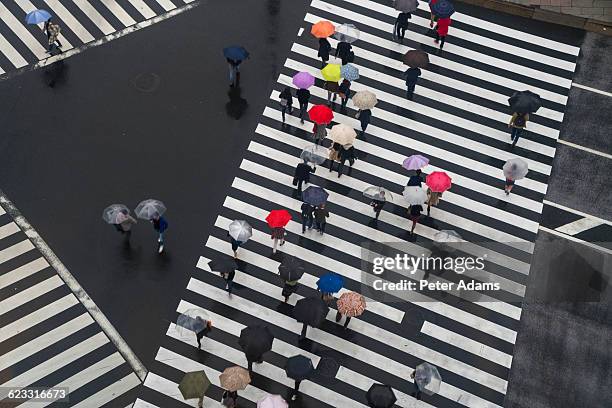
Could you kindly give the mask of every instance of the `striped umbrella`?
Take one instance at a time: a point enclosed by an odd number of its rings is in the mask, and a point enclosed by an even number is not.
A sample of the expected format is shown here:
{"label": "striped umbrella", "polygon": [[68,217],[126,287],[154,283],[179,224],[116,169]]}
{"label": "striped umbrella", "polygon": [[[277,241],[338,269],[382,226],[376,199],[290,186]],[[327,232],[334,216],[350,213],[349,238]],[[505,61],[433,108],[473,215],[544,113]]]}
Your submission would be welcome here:
{"label": "striped umbrella", "polygon": [[346,64],[346,65],[341,66],[341,76],[351,82],[358,79],[359,77],[359,70],[354,65],[350,64]]}
{"label": "striped umbrella", "polygon": [[356,317],[361,315],[365,311],[366,307],[366,302],[364,296],[355,292],[344,292],[339,298],[337,302],[337,307],[339,312],[343,315],[350,317]]}

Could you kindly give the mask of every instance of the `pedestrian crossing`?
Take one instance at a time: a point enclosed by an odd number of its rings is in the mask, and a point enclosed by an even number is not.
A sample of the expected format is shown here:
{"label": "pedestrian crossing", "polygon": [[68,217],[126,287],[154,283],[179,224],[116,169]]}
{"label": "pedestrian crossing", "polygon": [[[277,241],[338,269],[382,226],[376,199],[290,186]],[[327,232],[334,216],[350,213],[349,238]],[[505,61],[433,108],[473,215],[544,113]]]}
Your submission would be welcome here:
{"label": "pedestrian crossing", "polygon": [[[317,373],[300,387],[299,407],[366,407],[365,393],[374,382],[391,385],[397,397],[396,407],[443,407],[498,408],[503,407],[535,240],[538,232],[559,132],[579,47],[456,11],[444,50],[438,51],[429,30],[428,5],[422,1],[413,16],[403,44],[392,41],[391,34],[397,12],[384,0],[313,0],[287,58],[209,236],[204,238],[201,253],[174,317],[194,307],[204,310],[215,326],[198,351],[195,336],[170,324],[134,407],[197,406],[197,400],[183,400],[178,387],[184,372],[204,370],[212,382],[203,406],[216,406],[221,397],[218,374],[230,365],[248,365],[238,342],[241,330],[250,324],[269,325],[276,339],[262,364],[255,364],[253,382],[240,394],[240,407],[253,407],[266,392],[288,396],[294,384],[282,372],[287,358],[300,353],[312,358]],[[312,144],[312,123],[288,114],[283,124],[279,95],[297,71],[308,71],[317,78],[309,105],[327,103],[315,41],[309,34],[310,25],[321,20],[355,24],[362,32],[353,49],[360,78],[351,84],[351,91],[370,90],[379,98],[364,138],[356,139],[357,161],[340,178],[323,163],[311,177],[311,185],[323,186],[329,194],[326,206],[331,213],[324,236],[310,230],[302,234],[300,204],[291,181],[302,150]],[[435,292],[422,293],[394,292],[385,296],[372,289],[372,280],[363,276],[362,261],[377,255],[374,249],[364,249],[367,243],[393,243],[412,256],[420,256],[439,230],[456,230],[466,242],[461,251],[474,257],[487,252],[486,269],[465,273],[476,281],[499,283],[501,290],[477,293]],[[331,271],[344,277],[344,291],[362,292],[367,299],[366,313],[352,320],[346,330],[336,320],[333,308],[320,328],[308,328],[307,341],[297,341],[302,327],[292,316],[292,306],[301,298],[317,294],[316,279]],[[416,228],[414,237],[406,233],[410,226],[401,192],[411,174],[400,167],[404,157],[417,153],[431,158],[424,172],[443,171],[452,177],[453,186]],[[223,289],[225,282],[207,266],[210,260],[234,256],[226,232],[234,219],[245,219],[253,228],[253,237],[238,250],[239,260],[232,297]],[[506,101],[514,91],[529,89],[541,95],[544,106],[531,117],[526,133],[512,150],[507,125],[511,113]],[[428,51],[431,63],[418,82],[413,100],[406,100],[401,55],[414,48]],[[424,360],[438,367],[443,380],[440,392],[417,401],[413,396],[412,369]],[[296,293],[284,305],[277,267],[287,255],[303,260],[307,268]],[[264,219],[271,209],[285,208],[294,216],[286,228],[286,243],[273,256],[269,229]],[[518,156],[530,164],[527,177],[517,182],[509,197],[504,194],[503,162]],[[377,222],[362,191],[370,185],[383,186],[394,193],[394,199],[384,207]],[[333,123],[343,123],[359,130],[355,107],[349,102],[346,111],[335,105]],[[401,276],[410,280],[425,278],[422,271]]]}
{"label": "pedestrian crossing", "polygon": [[[34,387],[68,387],[70,406],[77,407],[125,406],[132,403],[140,380],[81,303],[2,206],[0,206],[0,389]],[[55,406],[50,402],[30,401],[22,402],[19,407],[34,407]],[[0,406],[17,406],[14,402],[6,402],[6,394],[0,393]]]}
{"label": "pedestrian crossing", "polygon": [[37,9],[45,9],[51,13],[54,21],[61,26],[61,33],[59,37],[64,52],[93,42],[137,24],[172,11],[191,3],[195,4],[195,0],[32,0],[9,0],[0,2],[0,75],[36,63],[49,57],[47,53],[47,37],[42,28],[42,23],[38,25],[26,25],[25,20],[26,14]]}

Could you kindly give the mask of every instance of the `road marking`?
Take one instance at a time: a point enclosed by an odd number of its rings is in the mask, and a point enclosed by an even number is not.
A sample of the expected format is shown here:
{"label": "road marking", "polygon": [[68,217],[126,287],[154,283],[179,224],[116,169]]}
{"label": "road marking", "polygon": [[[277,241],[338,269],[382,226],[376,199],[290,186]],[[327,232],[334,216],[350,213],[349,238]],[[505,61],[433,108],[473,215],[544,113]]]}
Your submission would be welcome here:
{"label": "road marking", "polygon": [[18,227],[14,222],[10,222],[10,223],[4,225],[0,227],[0,239],[3,239],[20,231]]}
{"label": "road marking", "polygon": [[565,234],[573,236],[585,231],[603,224],[603,223],[593,219],[587,218],[584,218],[577,220],[561,226],[554,229]]}
{"label": "road marking", "polygon": [[136,22],[118,3],[114,0],[99,0],[122,24],[126,27],[136,24]]}
{"label": "road marking", "polygon": [[0,289],[2,289],[39,271],[49,266],[49,265],[43,257],[37,259],[19,267],[11,271],[0,276]]}
{"label": "road marking", "polygon": [[125,393],[140,384],[139,378],[134,373],[130,373],[123,378],[111,384],[105,388],[92,395],[86,399],[75,405],[73,405],[73,408],[82,408],[101,407],[112,400],[117,396]]}
{"label": "road marking", "polygon": [[549,233],[566,239],[572,241],[585,245],[605,253],[612,255],[612,250],[604,247],[599,246],[594,244],[577,238],[570,235],[564,234],[560,232],[541,226],[540,225],[540,230],[544,231]]}
{"label": "road marking", "polygon": [[149,19],[155,16],[155,12],[142,0],[128,0],[138,11],[144,18]]}
{"label": "road marking", "polygon": [[86,0],[72,0],[83,12],[100,30],[103,34],[107,35],[112,33],[116,31],[114,27]]}
{"label": "road marking", "polygon": [[73,292],[125,359],[141,381],[144,381],[148,370],[145,367],[114,327],[74,277],[27,220],[7,197],[1,189],[0,191],[0,204],[27,236],[46,259],[49,264],[54,268],[63,281]]}
{"label": "road marking", "polygon": [[558,142],[574,148],[578,149],[607,158],[608,159],[612,159],[612,155],[607,153],[601,152],[597,150],[586,147],[570,142],[560,139],[558,139]]}
{"label": "road marking", "polygon": [[612,97],[612,93],[604,91],[594,88],[583,85],[574,82],[573,81],[572,86],[586,90],[604,95],[610,97]]}
{"label": "road marking", "polygon": [[0,302],[0,316],[14,309],[59,287],[64,284],[57,274],[51,277],[12,296],[7,299]]}
{"label": "road marking", "polygon": [[543,200],[543,203],[547,205],[555,207],[584,217],[593,219],[605,224],[612,225],[612,221],[609,221],[583,212],[551,201],[545,200]]}

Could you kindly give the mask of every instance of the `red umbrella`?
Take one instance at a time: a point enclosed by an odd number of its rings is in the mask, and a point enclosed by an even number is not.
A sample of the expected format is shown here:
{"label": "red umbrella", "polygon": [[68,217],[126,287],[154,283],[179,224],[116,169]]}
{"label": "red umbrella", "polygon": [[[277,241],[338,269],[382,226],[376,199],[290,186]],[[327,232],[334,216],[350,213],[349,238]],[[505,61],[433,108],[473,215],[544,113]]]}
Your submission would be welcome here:
{"label": "red umbrella", "polygon": [[290,213],[286,210],[272,210],[266,218],[268,225],[272,228],[281,228],[287,225],[287,224],[292,218]]}
{"label": "red umbrella", "polygon": [[435,171],[426,177],[426,183],[430,189],[434,192],[443,192],[447,190],[451,187],[451,179],[445,172]]}
{"label": "red umbrella", "polygon": [[320,125],[322,124],[326,124],[330,123],[334,116],[331,108],[326,105],[314,105],[308,112],[310,120]]}

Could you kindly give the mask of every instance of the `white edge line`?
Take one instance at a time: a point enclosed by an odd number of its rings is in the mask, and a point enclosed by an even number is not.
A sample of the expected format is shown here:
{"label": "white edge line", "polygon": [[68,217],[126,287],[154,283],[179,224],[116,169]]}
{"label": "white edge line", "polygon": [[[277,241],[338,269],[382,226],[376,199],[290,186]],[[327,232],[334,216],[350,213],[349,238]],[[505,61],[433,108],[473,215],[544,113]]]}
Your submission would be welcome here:
{"label": "white edge line", "polygon": [[612,256],[612,250],[604,247],[599,246],[594,244],[574,237],[542,226],[540,226],[539,229],[554,235],[564,238],[568,240],[573,241],[606,253]]}
{"label": "white edge line", "polygon": [[593,219],[608,225],[612,225],[612,222],[583,212],[578,210],[573,209],[563,205],[547,200],[543,200],[543,204],[555,207],[584,217],[587,218]]}
{"label": "white edge line", "polygon": [[557,138],[558,143],[564,144],[570,147],[578,149],[597,155],[601,156],[608,159],[612,159],[612,155],[607,153],[601,152],[597,150],[582,146],[565,140],[559,138],[558,140]]}
{"label": "white edge line", "polygon": [[612,93],[604,91],[594,88],[583,85],[574,82],[573,81],[572,86],[586,90],[596,93],[597,93],[610,97],[612,97]]}
{"label": "white edge line", "polygon": [[0,191],[0,203],[18,226],[23,230],[32,243],[41,253],[47,261],[56,271],[61,278],[88,311],[91,316],[101,328],[105,334],[114,345],[139,378],[142,383],[145,379],[147,372],[146,368],[106,317],[74,277],[27,220],[7,197],[1,189]]}

